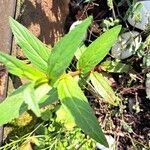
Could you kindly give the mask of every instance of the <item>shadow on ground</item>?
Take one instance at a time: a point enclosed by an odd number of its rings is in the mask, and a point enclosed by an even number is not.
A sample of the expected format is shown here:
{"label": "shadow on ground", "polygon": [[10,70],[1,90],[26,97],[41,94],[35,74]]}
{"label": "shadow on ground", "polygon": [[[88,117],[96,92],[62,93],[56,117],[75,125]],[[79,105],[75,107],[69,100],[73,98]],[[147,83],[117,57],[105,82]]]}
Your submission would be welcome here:
{"label": "shadow on ground", "polygon": [[58,0],[24,0],[24,2],[21,8],[21,13],[18,18],[18,21],[25,26],[32,32],[42,41],[47,44],[53,46],[56,41],[63,35],[63,30],[65,19],[67,15],[68,11],[68,6],[67,2]]}

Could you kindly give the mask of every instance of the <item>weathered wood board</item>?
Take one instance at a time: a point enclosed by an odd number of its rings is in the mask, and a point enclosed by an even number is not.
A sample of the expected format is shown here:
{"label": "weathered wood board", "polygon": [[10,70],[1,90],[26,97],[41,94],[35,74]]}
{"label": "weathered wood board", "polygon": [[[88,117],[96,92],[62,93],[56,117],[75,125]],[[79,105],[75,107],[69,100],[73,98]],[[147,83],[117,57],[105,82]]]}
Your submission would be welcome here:
{"label": "weathered wood board", "polygon": [[[6,53],[11,53],[12,39],[12,34],[9,25],[9,16],[12,16],[12,18],[15,14],[16,0],[0,0],[0,51],[2,51]],[[6,71],[5,70],[4,66],[1,63],[0,66],[0,102],[4,100],[6,96],[7,92],[7,87],[8,75]],[[3,131],[3,127],[0,127],[0,146],[2,143]]]}

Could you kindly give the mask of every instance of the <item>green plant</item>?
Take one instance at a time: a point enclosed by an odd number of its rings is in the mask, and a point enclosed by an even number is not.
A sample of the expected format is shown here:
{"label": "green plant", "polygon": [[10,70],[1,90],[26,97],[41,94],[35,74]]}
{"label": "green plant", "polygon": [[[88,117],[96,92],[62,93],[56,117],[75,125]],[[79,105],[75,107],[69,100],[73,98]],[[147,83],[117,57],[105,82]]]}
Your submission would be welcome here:
{"label": "green plant", "polygon": [[55,105],[51,105],[46,108],[42,109],[41,115],[40,119],[34,117],[32,121],[25,125],[24,122],[27,122],[23,120],[25,120],[33,117],[26,113],[20,118],[16,119],[10,124],[13,124],[13,128],[5,140],[5,145],[2,147],[0,147],[0,150],[17,149],[31,149],[31,146],[33,149],[42,150],[47,150],[45,149],[54,150],[52,149],[59,150],[59,149],[66,150],[75,150],[73,149],[87,150],[94,149],[95,147],[96,142],[84,134],[81,130],[81,129],[76,127],[74,121],[70,119],[69,114],[64,111],[63,107],[58,105],[56,108]]}
{"label": "green plant", "polygon": [[108,143],[90,106],[86,97],[74,77],[77,76],[80,78],[86,75],[90,76],[92,82],[95,87],[100,95],[108,102],[113,105],[117,106],[119,103],[119,98],[115,94],[105,78],[99,73],[94,71],[93,69],[97,64],[101,62],[108,53],[110,49],[116,40],[119,33],[121,29],[121,26],[117,26],[109,30],[103,34],[88,46],[82,54],[79,59],[77,63],[77,68],[75,72],[68,72],[67,68],[71,62],[77,49],[82,42],[82,37],[91,23],[92,18],[88,17],[79,25],[72,31],[66,35],[50,50],[24,27],[16,21],[10,18],[10,25],[17,43],[23,50],[25,54],[31,62],[33,64],[28,65],[17,59],[4,53],[0,52],[0,61],[5,64],[9,72],[15,75],[29,79],[28,83],[23,85],[7,97],[4,102],[0,104],[0,112],[1,116],[0,121],[0,125],[5,124],[9,122],[13,119],[19,117],[20,114],[30,109],[35,113],[37,117],[41,116],[40,108],[52,103],[59,99],[65,111],[70,114],[77,125],[87,134],[92,138],[98,142],[108,147]]}

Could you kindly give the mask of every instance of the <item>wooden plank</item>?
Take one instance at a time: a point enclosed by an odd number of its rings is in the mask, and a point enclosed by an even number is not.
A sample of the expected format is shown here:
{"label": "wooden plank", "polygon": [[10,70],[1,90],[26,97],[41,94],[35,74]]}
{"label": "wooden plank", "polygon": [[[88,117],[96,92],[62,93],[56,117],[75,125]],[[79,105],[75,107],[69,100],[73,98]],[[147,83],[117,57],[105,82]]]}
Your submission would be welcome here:
{"label": "wooden plank", "polygon": [[[0,51],[2,51],[9,54],[11,53],[12,39],[12,34],[10,29],[8,20],[9,16],[10,16],[14,17],[15,13],[16,4],[16,0],[0,0],[0,38],[1,36],[0,43]],[[8,79],[8,75],[6,71],[5,70],[4,66],[1,63],[0,66],[0,102],[1,102],[5,99],[7,92]],[[0,145],[2,144],[3,134],[3,127],[0,127]]]}

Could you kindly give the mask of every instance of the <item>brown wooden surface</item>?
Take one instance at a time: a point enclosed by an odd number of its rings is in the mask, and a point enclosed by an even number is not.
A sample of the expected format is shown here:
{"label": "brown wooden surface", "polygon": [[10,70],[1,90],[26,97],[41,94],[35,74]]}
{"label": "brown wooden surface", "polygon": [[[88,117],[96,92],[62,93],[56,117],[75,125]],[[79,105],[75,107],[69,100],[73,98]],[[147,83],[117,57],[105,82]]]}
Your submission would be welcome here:
{"label": "brown wooden surface", "polygon": [[[9,22],[8,20],[9,16],[14,16],[15,12],[16,0],[0,0],[0,51],[2,51],[6,53],[11,53],[12,38],[12,34],[11,31],[9,27]],[[6,72],[5,72],[3,67],[0,67],[0,102],[3,101],[6,96],[7,92],[7,84],[8,76]],[[0,145],[2,144],[3,130],[2,126],[1,128],[0,126]]]}

